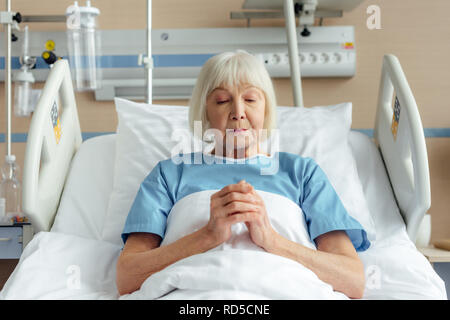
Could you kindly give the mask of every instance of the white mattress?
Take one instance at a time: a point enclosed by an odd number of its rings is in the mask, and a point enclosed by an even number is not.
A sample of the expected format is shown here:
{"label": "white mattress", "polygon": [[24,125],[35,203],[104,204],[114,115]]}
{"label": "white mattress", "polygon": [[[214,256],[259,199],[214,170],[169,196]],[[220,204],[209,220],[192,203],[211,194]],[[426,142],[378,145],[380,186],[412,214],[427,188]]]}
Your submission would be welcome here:
{"label": "white mattress", "polygon": [[[115,266],[121,247],[101,240],[101,232],[112,187],[115,147],[114,149],[115,135],[108,135],[89,139],[83,143],[72,164],[55,222],[51,232],[42,232],[36,235],[26,248],[16,268],[0,294],[0,298],[13,299],[118,299],[115,281]],[[366,251],[359,254],[365,266],[367,287],[364,295],[364,299],[447,299],[444,283],[434,271],[429,263],[416,249],[413,243],[408,238],[403,221],[398,211],[382,161],[375,146],[367,136],[357,132],[351,132],[350,141],[358,167],[358,171],[375,225],[377,234],[377,241]],[[173,297],[185,299],[208,298],[205,292],[192,293],[188,291],[186,296],[180,290],[174,292]]]}

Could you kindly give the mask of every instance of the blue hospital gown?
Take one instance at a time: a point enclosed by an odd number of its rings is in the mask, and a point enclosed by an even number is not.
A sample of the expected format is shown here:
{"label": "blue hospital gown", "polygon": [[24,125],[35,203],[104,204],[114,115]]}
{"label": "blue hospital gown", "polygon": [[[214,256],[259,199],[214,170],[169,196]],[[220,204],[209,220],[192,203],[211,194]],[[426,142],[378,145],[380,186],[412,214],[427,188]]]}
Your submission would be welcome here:
{"label": "blue hospital gown", "polygon": [[345,230],[356,250],[364,252],[370,245],[366,232],[358,221],[349,215],[324,172],[312,158],[307,158],[284,152],[275,153],[272,157],[261,155],[239,160],[209,155],[199,152],[181,155],[159,162],[147,176],[141,184],[129,213],[121,236],[124,243],[130,233],[137,232],[155,233],[164,239],[167,218],[171,209],[177,201],[190,194],[207,190],[218,190],[227,185],[237,183],[243,179],[250,184],[257,190],[274,193],[288,198],[299,205],[304,213],[309,235],[312,241],[320,235],[335,230]]}

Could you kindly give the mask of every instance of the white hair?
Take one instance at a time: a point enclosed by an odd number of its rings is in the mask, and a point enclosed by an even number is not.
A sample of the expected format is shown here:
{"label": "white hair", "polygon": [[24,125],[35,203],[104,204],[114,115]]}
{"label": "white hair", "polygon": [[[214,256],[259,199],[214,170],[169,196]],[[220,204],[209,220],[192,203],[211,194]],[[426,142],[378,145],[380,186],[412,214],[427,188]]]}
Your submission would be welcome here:
{"label": "white hair", "polygon": [[189,104],[189,122],[192,132],[194,132],[194,121],[201,121],[202,125],[202,137],[206,130],[210,128],[206,112],[206,100],[210,93],[215,89],[222,86],[233,87],[237,87],[246,84],[256,87],[264,93],[265,97],[265,115],[263,128],[267,130],[267,137],[269,137],[272,129],[276,127],[276,97],[271,79],[262,61],[256,57],[242,50],[238,50],[235,52],[227,52],[216,55],[210,58],[203,66],[197,79]]}

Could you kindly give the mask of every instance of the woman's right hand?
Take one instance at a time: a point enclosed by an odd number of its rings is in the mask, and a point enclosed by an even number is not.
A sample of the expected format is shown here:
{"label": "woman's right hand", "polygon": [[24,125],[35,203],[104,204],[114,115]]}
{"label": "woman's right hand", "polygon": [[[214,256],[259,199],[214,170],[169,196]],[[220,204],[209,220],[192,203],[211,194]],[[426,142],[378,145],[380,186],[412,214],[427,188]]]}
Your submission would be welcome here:
{"label": "woman's right hand", "polygon": [[242,179],[239,183],[227,185],[219,191],[213,194],[210,201],[210,218],[208,223],[204,228],[209,237],[218,245],[228,240],[232,236],[231,226],[236,223],[250,221],[252,218],[251,212],[256,211],[257,207],[255,206],[253,196],[249,193],[253,188]]}

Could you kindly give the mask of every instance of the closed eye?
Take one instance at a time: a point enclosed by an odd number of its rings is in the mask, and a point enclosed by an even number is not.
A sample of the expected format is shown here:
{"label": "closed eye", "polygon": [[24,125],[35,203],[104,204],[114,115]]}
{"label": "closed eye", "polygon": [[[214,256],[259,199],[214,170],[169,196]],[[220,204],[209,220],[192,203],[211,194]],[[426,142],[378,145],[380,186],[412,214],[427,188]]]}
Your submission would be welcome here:
{"label": "closed eye", "polygon": [[217,101],[217,104],[223,104],[229,101],[230,100],[225,100],[221,101]]}

